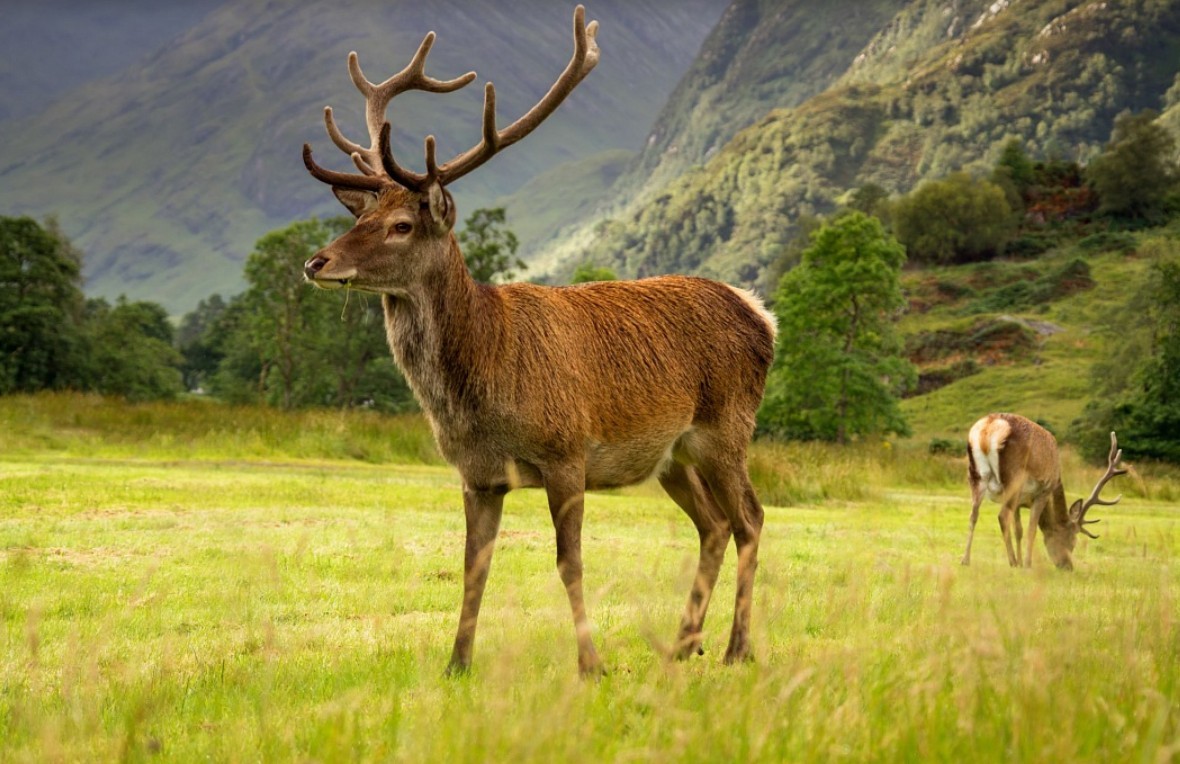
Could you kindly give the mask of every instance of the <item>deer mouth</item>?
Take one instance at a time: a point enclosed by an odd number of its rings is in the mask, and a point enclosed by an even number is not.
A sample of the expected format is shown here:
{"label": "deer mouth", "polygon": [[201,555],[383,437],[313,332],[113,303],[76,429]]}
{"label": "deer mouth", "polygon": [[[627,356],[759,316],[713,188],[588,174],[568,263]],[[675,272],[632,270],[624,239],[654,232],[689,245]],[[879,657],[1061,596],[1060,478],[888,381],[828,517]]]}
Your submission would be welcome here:
{"label": "deer mouth", "polygon": [[355,268],[343,273],[326,274],[319,272],[312,276],[308,276],[307,280],[317,287],[324,289],[338,289],[348,287],[356,276]]}

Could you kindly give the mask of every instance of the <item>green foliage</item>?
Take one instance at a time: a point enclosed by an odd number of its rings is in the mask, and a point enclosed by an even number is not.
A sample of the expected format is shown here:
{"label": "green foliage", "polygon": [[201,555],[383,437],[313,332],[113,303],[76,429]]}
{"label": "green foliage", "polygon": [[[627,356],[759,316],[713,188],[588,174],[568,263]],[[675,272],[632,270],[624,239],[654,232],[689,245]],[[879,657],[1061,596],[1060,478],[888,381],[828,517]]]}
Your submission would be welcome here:
{"label": "green foliage", "polygon": [[1088,457],[1097,461],[1107,454],[1106,433],[1118,431],[1120,445],[1129,457],[1142,456],[1180,463],[1180,296],[1180,259],[1170,257],[1153,264],[1146,282],[1111,323],[1111,329],[1119,341],[1113,353],[1093,370],[1098,394],[1071,428],[1071,437]]}
{"label": "green foliage", "polygon": [[472,276],[478,282],[512,281],[516,274],[514,269],[525,270],[528,266],[516,256],[519,243],[516,235],[505,227],[506,216],[504,207],[475,210],[464,222],[464,228],[458,235],[458,240]]}
{"label": "green foliage", "polygon": [[[369,406],[386,411],[401,411],[414,406],[409,388],[395,367],[387,349],[381,301],[361,295],[354,299],[314,288],[303,282],[302,265],[312,254],[352,225],[349,218],[298,222],[261,238],[246,263],[246,277],[250,286],[215,317],[193,347],[217,360],[217,371],[209,379],[209,388],[217,396],[231,402],[264,402],[287,409],[309,406]],[[195,316],[185,320],[198,325],[208,317]]]}
{"label": "green foliage", "polygon": [[1002,189],[989,181],[975,180],[965,173],[955,173],[942,180],[928,181],[893,204],[891,210],[893,231],[911,259],[918,262],[937,263],[964,262],[990,258],[1002,253],[1014,233],[1015,223],[1012,210]]}
{"label": "green foliage", "polygon": [[783,277],[774,301],[779,323],[778,351],[768,384],[768,395],[759,415],[761,429],[790,438],[832,440],[843,443],[853,437],[878,433],[909,433],[897,407],[897,396],[914,380],[914,369],[901,355],[902,343],[893,325],[894,314],[904,305],[898,276],[906,255],[900,245],[885,233],[878,220],[853,211],[824,225],[813,236],[813,245],[804,252],[802,263]]}
{"label": "green foliage", "polygon": [[121,296],[112,308],[104,299],[91,299],[86,302],[86,339],[90,365],[86,388],[103,394],[121,396],[131,401],[155,400],[172,398],[183,389],[180,367],[183,358],[174,347],[173,330],[165,310],[157,304],[148,302],[131,302]]}
{"label": "green foliage", "polygon": [[1176,146],[1175,139],[1157,120],[1158,114],[1152,110],[1145,110],[1136,114],[1125,112],[1116,120],[1110,141],[1102,152],[1087,168],[1087,176],[1097,192],[1101,202],[1099,212],[1131,220],[1157,222],[1164,218],[1170,196],[1180,180],[1180,168],[1175,160]]}
{"label": "green foliage", "polygon": [[1138,240],[1134,233],[1123,231],[1102,231],[1082,238],[1077,244],[1078,249],[1086,253],[1091,254],[1110,251],[1114,251],[1126,254],[1134,251],[1137,245]]}
{"label": "green foliage", "polygon": [[1022,141],[1014,138],[1004,144],[999,157],[996,162],[993,173],[993,180],[1001,179],[1011,183],[1014,189],[1022,197],[1036,181],[1036,172],[1034,162],[1029,158]]}
{"label": "green foliage", "polygon": [[848,207],[868,215],[880,218],[887,210],[888,206],[889,194],[887,190],[878,184],[870,182],[856,189],[850,196],[848,203]]}
{"label": "green foliage", "polygon": [[1031,280],[1022,280],[985,290],[964,310],[968,313],[977,313],[1019,310],[1043,309],[1051,302],[1095,286],[1088,263],[1080,258],[1074,258],[1044,275]]}
{"label": "green foliage", "polygon": [[596,266],[588,262],[584,262],[576,268],[569,283],[574,284],[590,282],[610,281],[617,280],[617,276],[613,270],[609,268],[600,266]]}
{"label": "green foliage", "polygon": [[177,344],[183,358],[182,373],[186,389],[195,391],[203,387],[215,372],[223,356],[220,349],[213,340],[213,327],[218,323],[228,307],[220,295],[214,294],[198,303],[196,309],[183,317],[177,332]]}
{"label": "green foliage", "polygon": [[0,394],[77,386],[81,381],[85,350],[81,343],[84,299],[80,287],[81,257],[52,223],[44,228],[29,217],[16,218],[0,217]]}
{"label": "green foliage", "polygon": [[966,450],[966,443],[944,438],[932,438],[928,445],[928,453],[932,456],[937,456],[950,455],[962,453]]}
{"label": "green foliage", "polygon": [[138,400],[171,397],[181,390],[177,367],[180,358],[172,346],[173,332],[163,308],[151,302],[129,302],[121,297],[113,308],[105,300],[84,300],[80,287],[81,255],[59,231],[54,220],[43,227],[29,218],[0,218],[0,394],[64,388],[91,390]]}

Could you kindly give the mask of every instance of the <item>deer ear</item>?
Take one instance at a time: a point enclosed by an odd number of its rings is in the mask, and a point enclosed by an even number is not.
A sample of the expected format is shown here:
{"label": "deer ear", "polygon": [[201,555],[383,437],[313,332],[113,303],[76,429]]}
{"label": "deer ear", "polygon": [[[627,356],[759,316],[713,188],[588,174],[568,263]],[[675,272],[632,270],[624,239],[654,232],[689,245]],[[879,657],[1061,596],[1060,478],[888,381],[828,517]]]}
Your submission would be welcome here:
{"label": "deer ear", "polygon": [[1080,516],[1083,503],[1083,499],[1078,499],[1070,506],[1068,514],[1070,520],[1076,523]]}
{"label": "deer ear", "polygon": [[452,229],[455,221],[455,207],[452,196],[437,181],[430,184],[427,191],[427,206],[432,223],[439,234],[444,234]]}
{"label": "deer ear", "polygon": [[376,194],[368,191],[333,186],[332,190],[337,199],[357,218],[377,208],[378,199]]}

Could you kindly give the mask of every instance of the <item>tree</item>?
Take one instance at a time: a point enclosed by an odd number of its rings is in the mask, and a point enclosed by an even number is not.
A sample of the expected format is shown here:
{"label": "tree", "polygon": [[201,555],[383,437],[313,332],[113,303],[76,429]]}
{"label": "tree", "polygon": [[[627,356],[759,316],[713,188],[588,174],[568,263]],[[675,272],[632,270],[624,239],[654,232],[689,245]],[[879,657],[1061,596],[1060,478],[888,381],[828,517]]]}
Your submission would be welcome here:
{"label": "tree", "polygon": [[186,389],[195,390],[202,388],[206,381],[216,370],[223,356],[217,347],[211,343],[212,329],[225,312],[228,306],[220,295],[215,294],[199,302],[195,310],[184,316],[177,331],[177,345],[183,357],[182,372]]}
{"label": "tree", "polygon": [[131,302],[121,296],[112,308],[104,299],[91,299],[86,302],[85,340],[89,350],[89,362],[85,388],[109,395],[118,395],[132,401],[139,401],[172,398],[183,389],[180,367],[182,357],[173,344],[173,330],[164,307],[152,302]]}
{"label": "tree", "polygon": [[1143,456],[1180,462],[1180,363],[1180,260],[1173,258],[1153,263],[1146,282],[1131,298],[1112,322],[1111,332],[1117,339],[1112,353],[1093,370],[1097,396],[1086,408],[1082,417],[1071,427],[1071,439],[1078,443],[1083,453],[1094,459],[1104,458],[1107,433],[1113,430],[1119,432],[1119,442],[1129,456]]}
{"label": "tree", "polygon": [[844,443],[852,437],[877,433],[908,434],[908,427],[898,408],[898,395],[917,378],[912,365],[902,356],[903,344],[893,325],[894,316],[904,304],[900,286],[900,272],[906,253],[875,218],[852,211],[820,227],[812,236],[812,245],[803,252],[801,264],[783,276],[774,299],[780,330],[777,355],[768,384],[767,397],[759,415],[761,429],[790,438],[831,440]]}
{"label": "tree", "polygon": [[992,171],[991,181],[1005,192],[1011,210],[1024,211],[1026,196],[1036,181],[1036,172],[1034,164],[1029,158],[1020,139],[1012,138],[1004,144],[999,157]]}
{"label": "tree", "polygon": [[964,262],[990,258],[999,255],[1016,230],[1016,221],[1004,191],[994,183],[974,179],[965,173],[955,173],[941,180],[927,182],[892,205],[893,232],[914,261],[942,263]]}
{"label": "tree", "polygon": [[617,280],[617,274],[611,269],[606,267],[596,266],[588,262],[584,262],[576,268],[571,278],[571,284],[591,282],[612,281]]}
{"label": "tree", "polygon": [[44,228],[29,217],[0,217],[0,394],[77,386],[84,361],[84,346],[81,341],[81,325],[84,309],[84,299],[81,289],[81,256],[50,220]]}
{"label": "tree", "polygon": [[[304,261],[352,224],[352,218],[298,222],[260,238],[246,264],[247,291],[235,298],[209,323],[193,346],[217,359],[216,373],[207,378],[213,395],[234,402],[262,402],[286,408],[310,406],[369,406],[390,412],[413,408],[412,393],[392,362],[386,343],[381,302],[363,295],[331,293],[308,286],[301,275]],[[189,314],[181,325],[202,324],[202,317]]]}
{"label": "tree", "polygon": [[1169,196],[1176,188],[1180,173],[1175,157],[1175,139],[1157,120],[1158,114],[1150,109],[1136,114],[1125,112],[1116,119],[1111,139],[1102,152],[1087,168],[1087,175],[1100,199],[1099,212],[1136,221],[1157,222],[1165,216]]}
{"label": "tree", "polygon": [[525,270],[527,265],[515,256],[519,243],[515,234],[504,227],[506,219],[505,208],[478,208],[464,222],[464,229],[457,236],[470,272],[475,280],[482,283],[491,283],[496,280],[510,281],[516,276],[514,269]]}
{"label": "tree", "polygon": [[850,196],[848,202],[848,207],[868,215],[880,218],[881,214],[889,199],[889,192],[878,184],[870,182],[856,189]]}

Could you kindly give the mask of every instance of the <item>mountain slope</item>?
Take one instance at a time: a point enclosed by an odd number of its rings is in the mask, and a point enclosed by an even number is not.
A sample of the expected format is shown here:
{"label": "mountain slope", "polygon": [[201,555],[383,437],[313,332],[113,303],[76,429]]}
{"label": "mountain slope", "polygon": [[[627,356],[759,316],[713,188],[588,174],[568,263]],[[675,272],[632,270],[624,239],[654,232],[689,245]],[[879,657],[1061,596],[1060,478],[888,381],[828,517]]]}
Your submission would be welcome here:
{"label": "mountain slope", "polygon": [[905,4],[905,0],[834,0],[820,4],[804,0],[734,0],[703,44],[696,60],[677,86],[656,121],[640,156],[614,191],[641,196],[656,190],[688,169],[705,161],[740,131],[772,109],[795,106],[829,87],[882,26]]}
{"label": "mountain slope", "polygon": [[[260,234],[298,218],[341,211],[326,189],[308,177],[298,157],[302,142],[311,141],[322,163],[342,168],[350,164],[323,134],[322,107],[331,103],[346,134],[363,132],[359,96],[348,79],[345,62],[349,50],[356,49],[370,78],[382,78],[404,66],[427,30],[436,25],[439,36],[427,66],[436,77],[451,77],[473,69],[496,82],[501,123],[515,118],[543,94],[571,55],[570,6],[537,0],[474,5],[456,0],[429,3],[348,1],[324,5],[251,0],[221,7],[173,43],[120,75],[86,84],[33,119],[5,123],[5,141],[0,144],[0,214],[58,215],[65,231],[86,251],[87,288],[91,293],[154,299],[179,312],[213,291],[232,292],[241,287],[241,263]],[[720,0],[688,0],[671,10],[660,0],[602,0],[588,14],[601,22],[602,63],[558,112],[526,141],[455,187],[462,214],[490,202],[554,166],[610,149],[635,147],[721,9]],[[449,96],[407,93],[392,110],[395,152],[411,167],[422,166],[422,137],[434,132],[444,157],[478,141],[481,88],[470,87]]]}
{"label": "mountain slope", "polygon": [[987,166],[1007,139],[1020,138],[1035,155],[1053,151],[1085,159],[1108,138],[1114,117],[1122,110],[1159,107],[1180,66],[1180,3],[1145,0],[1040,0],[948,3],[913,0],[852,60],[846,73],[828,90],[791,109],[775,110],[739,134],[703,167],[679,177],[650,200],[593,227],[596,236],[577,239],[585,247],[565,255],[570,263],[582,257],[636,275],[670,271],[702,273],[752,285],[794,232],[792,228],[801,215],[829,210],[842,192],[873,181],[892,191],[906,191],[924,177],[938,177],[956,169]]}
{"label": "mountain slope", "polygon": [[176,3],[162,3],[157,0],[121,0],[117,3],[88,0],[6,0],[0,14],[0,119],[27,118],[40,112],[64,92],[100,77],[116,73],[156,50],[192,26],[226,0],[188,0]]}

